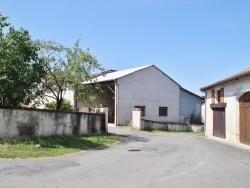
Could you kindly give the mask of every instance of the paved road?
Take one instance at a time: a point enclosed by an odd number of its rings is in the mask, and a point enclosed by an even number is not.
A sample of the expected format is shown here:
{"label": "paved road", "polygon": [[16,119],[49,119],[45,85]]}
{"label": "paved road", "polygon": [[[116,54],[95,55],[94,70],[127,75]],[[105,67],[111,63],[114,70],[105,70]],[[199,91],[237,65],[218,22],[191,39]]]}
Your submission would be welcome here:
{"label": "paved road", "polygon": [[0,188],[15,187],[34,187],[38,188],[43,187],[53,188],[80,187],[89,188],[93,187],[110,188],[117,188],[124,187],[128,188],[171,187],[169,188],[178,187],[196,188],[207,187],[238,187],[250,187],[250,152],[239,149],[210,140],[190,134],[153,134],[115,128],[111,128],[111,131],[124,135],[124,140],[120,143],[107,148],[99,149],[56,158],[16,160],[0,159]]}

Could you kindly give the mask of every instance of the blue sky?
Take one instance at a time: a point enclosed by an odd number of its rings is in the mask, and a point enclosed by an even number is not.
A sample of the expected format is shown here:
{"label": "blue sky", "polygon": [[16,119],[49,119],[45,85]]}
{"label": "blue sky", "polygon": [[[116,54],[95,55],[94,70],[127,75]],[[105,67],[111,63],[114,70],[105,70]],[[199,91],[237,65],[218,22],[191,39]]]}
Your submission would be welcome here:
{"label": "blue sky", "polygon": [[45,0],[41,1],[31,0],[0,0],[0,11],[4,15],[9,17],[9,21],[16,29],[23,27],[28,30],[33,39],[50,40],[54,40],[68,46],[72,46],[77,39],[81,39],[81,47],[85,49],[89,48],[91,53],[95,56],[105,69],[113,69],[120,70],[153,64],[159,68],[177,82],[183,87],[199,95],[202,95],[199,88],[233,74],[250,66],[250,0],[104,0]]}

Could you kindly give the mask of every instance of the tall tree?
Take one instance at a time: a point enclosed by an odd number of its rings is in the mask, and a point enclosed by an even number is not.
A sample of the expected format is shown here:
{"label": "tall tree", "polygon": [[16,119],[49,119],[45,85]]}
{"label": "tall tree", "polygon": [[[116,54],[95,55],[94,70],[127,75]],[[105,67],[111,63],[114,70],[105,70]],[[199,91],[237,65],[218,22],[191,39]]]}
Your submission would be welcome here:
{"label": "tall tree", "polygon": [[[22,28],[18,30],[14,29],[14,27],[9,27],[10,23],[9,25],[6,21],[8,19],[0,14],[0,65],[0,88],[1,106],[10,106],[15,107],[20,105],[20,103],[28,103],[42,93],[37,89],[41,79],[45,72],[42,66],[38,61],[38,45],[33,41],[32,41],[28,31]],[[6,32],[4,34],[4,28],[6,28]]]}
{"label": "tall tree", "polygon": [[56,102],[56,110],[60,110],[63,100],[63,93],[65,89],[69,86],[73,87],[74,91],[75,99],[84,104],[88,106],[93,103],[96,98],[96,96],[93,91],[101,89],[97,85],[85,84],[81,83],[90,79],[93,72],[100,71],[104,70],[93,55],[88,50],[84,51],[79,46],[79,40],[77,40],[72,48],[68,48],[64,46],[53,41],[46,41],[40,42],[40,61],[44,66],[47,73],[45,77],[42,81],[42,85],[46,90],[46,97],[52,97]]}

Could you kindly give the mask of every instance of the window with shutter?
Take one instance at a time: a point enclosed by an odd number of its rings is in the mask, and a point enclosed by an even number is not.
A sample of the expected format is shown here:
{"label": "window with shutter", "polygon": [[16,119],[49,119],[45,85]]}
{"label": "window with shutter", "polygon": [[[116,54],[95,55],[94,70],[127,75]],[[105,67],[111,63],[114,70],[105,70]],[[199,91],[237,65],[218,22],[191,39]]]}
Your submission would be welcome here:
{"label": "window with shutter", "polygon": [[212,90],[211,92],[212,100],[212,104],[216,103],[215,102],[215,90]]}
{"label": "window with shutter", "polygon": [[220,103],[224,103],[224,88],[221,88],[220,91]]}

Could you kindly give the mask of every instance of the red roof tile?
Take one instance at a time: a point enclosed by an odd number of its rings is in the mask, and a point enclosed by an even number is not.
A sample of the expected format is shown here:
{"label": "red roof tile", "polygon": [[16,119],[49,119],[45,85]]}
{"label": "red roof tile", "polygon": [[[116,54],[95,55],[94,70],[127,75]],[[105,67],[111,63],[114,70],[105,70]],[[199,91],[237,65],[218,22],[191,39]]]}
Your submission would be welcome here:
{"label": "red roof tile", "polygon": [[218,81],[209,85],[205,86],[199,89],[202,91],[206,91],[205,90],[216,86],[224,83],[236,80],[242,77],[249,76],[250,74],[250,67],[237,73],[224,79]]}

